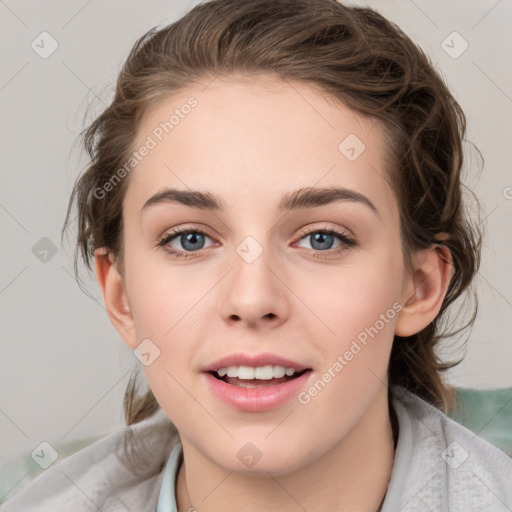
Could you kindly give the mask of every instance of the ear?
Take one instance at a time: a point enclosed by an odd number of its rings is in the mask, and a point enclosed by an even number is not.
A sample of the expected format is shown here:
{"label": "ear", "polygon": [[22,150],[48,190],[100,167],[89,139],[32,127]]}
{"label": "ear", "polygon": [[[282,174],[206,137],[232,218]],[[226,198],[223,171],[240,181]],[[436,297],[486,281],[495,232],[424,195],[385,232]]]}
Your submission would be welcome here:
{"label": "ear", "polygon": [[117,269],[114,257],[103,248],[96,250],[94,254],[95,270],[96,277],[102,292],[106,310],[110,320],[125,342],[130,348],[135,349],[137,344],[133,314],[131,313],[127,298],[124,281]]}
{"label": "ear", "polygon": [[416,253],[413,259],[414,270],[412,275],[407,276],[405,283],[402,299],[403,308],[398,315],[395,325],[395,334],[402,337],[410,336],[422,330],[435,319],[440,310],[451,279],[453,270],[451,254],[448,248],[438,245],[434,245],[427,249],[421,250]]}

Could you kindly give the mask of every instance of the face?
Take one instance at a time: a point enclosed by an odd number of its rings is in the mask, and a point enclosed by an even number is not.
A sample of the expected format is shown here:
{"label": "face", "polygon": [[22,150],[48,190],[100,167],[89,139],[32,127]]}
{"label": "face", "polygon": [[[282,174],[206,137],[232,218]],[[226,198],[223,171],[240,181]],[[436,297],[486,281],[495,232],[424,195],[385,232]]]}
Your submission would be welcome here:
{"label": "face", "polygon": [[[191,88],[162,102],[146,116],[137,135],[136,149],[146,144],[150,149],[131,172],[123,206],[124,230],[124,288],[134,323],[134,335],[123,335],[132,349],[142,342],[149,355],[144,370],[157,401],[177,427],[184,445],[230,471],[250,471],[247,456],[262,457],[253,470],[281,474],[301,467],[334,449],[366,418],[386,394],[386,373],[395,327],[404,294],[405,273],[401,249],[398,207],[385,175],[386,145],[382,127],[304,84],[280,82],[270,78],[252,84],[234,79],[217,79],[206,88]],[[167,192],[171,190],[208,194],[199,203]],[[300,201],[300,192],[316,190],[309,200]],[[174,112],[173,128],[161,128]],[[323,194],[319,189],[339,189],[337,193]]]}

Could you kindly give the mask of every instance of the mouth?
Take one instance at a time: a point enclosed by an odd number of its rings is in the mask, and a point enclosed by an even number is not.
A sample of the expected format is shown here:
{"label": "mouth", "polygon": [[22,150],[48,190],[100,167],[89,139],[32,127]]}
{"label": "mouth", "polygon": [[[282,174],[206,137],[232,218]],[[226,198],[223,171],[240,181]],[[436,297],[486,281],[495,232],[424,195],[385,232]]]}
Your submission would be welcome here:
{"label": "mouth", "polygon": [[246,412],[263,412],[277,409],[296,398],[301,389],[305,387],[310,379],[313,369],[292,360],[271,354],[250,355],[244,354],[233,354],[203,368],[202,373],[210,391],[213,395],[231,408]]}
{"label": "mouth", "polygon": [[307,369],[298,370],[293,367],[287,367],[279,365],[266,365],[257,367],[247,366],[236,366],[222,367],[215,371],[209,372],[213,377],[226,383],[234,386],[246,388],[260,388],[278,385],[295,379],[301,376],[306,372],[311,371]]}

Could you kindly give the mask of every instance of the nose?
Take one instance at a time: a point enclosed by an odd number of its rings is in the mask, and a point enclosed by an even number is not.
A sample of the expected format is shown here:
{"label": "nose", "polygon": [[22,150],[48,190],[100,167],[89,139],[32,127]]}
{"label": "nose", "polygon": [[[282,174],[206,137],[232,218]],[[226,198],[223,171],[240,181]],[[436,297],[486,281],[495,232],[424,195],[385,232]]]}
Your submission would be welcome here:
{"label": "nose", "polygon": [[[239,323],[252,328],[274,328],[285,322],[289,314],[289,303],[290,291],[287,287],[284,272],[277,258],[271,255],[271,251],[265,249],[253,260],[240,248],[233,256],[231,270],[224,280],[222,294],[221,311],[225,321],[232,324]],[[253,246],[250,250],[254,250]]]}

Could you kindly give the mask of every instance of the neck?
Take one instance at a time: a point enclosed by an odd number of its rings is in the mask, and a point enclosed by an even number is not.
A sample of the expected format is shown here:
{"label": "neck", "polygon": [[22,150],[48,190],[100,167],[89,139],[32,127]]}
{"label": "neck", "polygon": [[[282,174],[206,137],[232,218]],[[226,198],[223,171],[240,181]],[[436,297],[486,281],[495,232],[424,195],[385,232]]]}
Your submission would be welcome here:
{"label": "neck", "polygon": [[329,511],[346,512],[377,512],[385,496],[393,466],[395,441],[390,416],[387,391],[384,387],[365,414],[348,434],[322,456],[294,472],[278,476],[254,476],[228,471],[216,465],[196,451],[193,446],[183,440],[184,461],[179,471],[176,486],[176,499],[179,512],[194,510],[202,512],[229,512],[243,510],[248,512],[265,510],[270,512],[304,510],[311,512]]}

